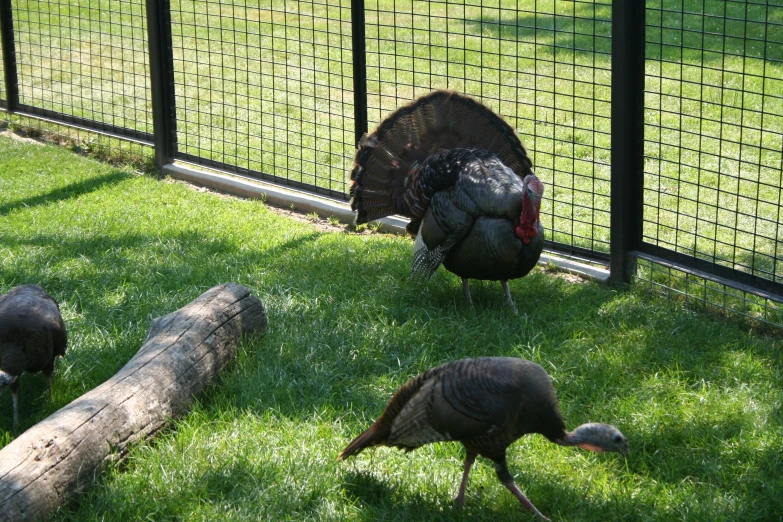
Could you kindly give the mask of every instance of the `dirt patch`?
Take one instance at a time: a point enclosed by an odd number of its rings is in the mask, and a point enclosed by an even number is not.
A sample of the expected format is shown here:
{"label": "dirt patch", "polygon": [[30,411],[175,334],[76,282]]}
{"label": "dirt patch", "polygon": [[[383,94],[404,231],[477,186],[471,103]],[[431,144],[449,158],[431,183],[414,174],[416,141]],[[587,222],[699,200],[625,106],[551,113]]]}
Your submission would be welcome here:
{"label": "dirt patch", "polygon": [[270,210],[276,214],[283,215],[300,222],[307,222],[316,227],[316,229],[322,232],[343,232],[349,230],[354,227],[337,221],[337,222],[322,218],[314,214],[305,215],[296,211],[273,206],[271,205],[266,205]]}
{"label": "dirt patch", "polygon": [[562,270],[557,270],[549,272],[551,274],[570,283],[577,284],[583,284],[588,282],[588,280],[578,275]]}
{"label": "dirt patch", "polygon": [[0,135],[22,142],[35,144],[39,145],[43,145],[44,143],[43,141],[25,136],[20,135],[8,129],[3,129],[5,130],[0,131]]}
{"label": "dirt patch", "polygon": [[561,279],[569,283],[578,284],[583,284],[588,282],[589,278],[577,274],[550,264],[540,264],[539,266],[542,271],[548,274]]}

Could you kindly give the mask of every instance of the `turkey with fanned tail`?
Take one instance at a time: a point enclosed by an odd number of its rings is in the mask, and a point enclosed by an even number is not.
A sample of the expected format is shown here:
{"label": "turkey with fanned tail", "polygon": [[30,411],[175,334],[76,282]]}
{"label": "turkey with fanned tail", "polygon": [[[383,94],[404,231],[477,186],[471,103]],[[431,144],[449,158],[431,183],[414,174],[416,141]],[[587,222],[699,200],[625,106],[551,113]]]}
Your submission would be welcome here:
{"label": "turkey with fanned tail", "polygon": [[410,217],[408,232],[416,237],[411,277],[428,280],[441,265],[461,278],[466,299],[472,304],[468,279],[500,281],[505,294],[505,303],[517,312],[508,288],[508,280],[524,277],[535,266],[543,249],[544,233],[539,217],[544,185],[533,173],[531,160],[514,131],[504,120],[479,102],[456,92],[441,90],[422,97],[397,110],[384,120],[373,133],[364,135],[359,143],[352,172],[351,203],[358,224],[394,214]]}

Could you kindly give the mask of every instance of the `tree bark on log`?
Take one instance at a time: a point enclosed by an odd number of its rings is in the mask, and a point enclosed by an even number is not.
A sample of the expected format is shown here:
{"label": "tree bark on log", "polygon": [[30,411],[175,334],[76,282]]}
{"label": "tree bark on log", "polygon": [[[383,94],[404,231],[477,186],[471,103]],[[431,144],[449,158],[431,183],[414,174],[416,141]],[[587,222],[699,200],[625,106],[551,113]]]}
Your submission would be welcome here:
{"label": "tree bark on log", "polygon": [[197,395],[212,382],[232,358],[241,336],[262,333],[268,323],[263,303],[242,285],[228,283],[214,287],[186,306],[168,315],[153,320],[147,338],[136,355],[113,377],[26,431],[0,451],[0,520],[17,521],[46,519],[73,494],[90,485],[105,463],[123,456],[131,444],[148,437],[163,427],[170,418],[184,414]]}

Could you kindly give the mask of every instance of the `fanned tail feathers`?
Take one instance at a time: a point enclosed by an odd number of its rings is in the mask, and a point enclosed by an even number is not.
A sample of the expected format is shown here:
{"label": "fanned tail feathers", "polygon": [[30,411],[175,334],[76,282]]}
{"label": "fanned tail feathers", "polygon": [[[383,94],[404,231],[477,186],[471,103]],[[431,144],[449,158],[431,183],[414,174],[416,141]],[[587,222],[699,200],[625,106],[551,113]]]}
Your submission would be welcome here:
{"label": "fanned tail feathers", "polygon": [[475,148],[487,150],[496,154],[502,162],[521,177],[531,173],[532,164],[523,146],[511,127],[491,110],[472,98],[447,90],[439,90],[424,96],[397,110],[384,120],[373,133],[363,136],[358,145],[351,177],[352,181],[350,192],[352,209],[357,211],[356,222],[361,223],[396,213],[415,218],[421,217],[428,203],[422,201],[417,183],[408,178],[413,169],[433,153],[454,148]]}
{"label": "fanned tail feathers", "polygon": [[[370,428],[360,434],[339,454],[337,461],[343,460],[362,451],[368,447],[387,444],[391,427],[399,414],[428,380],[442,371],[442,367],[438,367],[429,370],[411,379],[398,390],[387,405],[383,413]],[[417,447],[392,444],[409,451]]]}

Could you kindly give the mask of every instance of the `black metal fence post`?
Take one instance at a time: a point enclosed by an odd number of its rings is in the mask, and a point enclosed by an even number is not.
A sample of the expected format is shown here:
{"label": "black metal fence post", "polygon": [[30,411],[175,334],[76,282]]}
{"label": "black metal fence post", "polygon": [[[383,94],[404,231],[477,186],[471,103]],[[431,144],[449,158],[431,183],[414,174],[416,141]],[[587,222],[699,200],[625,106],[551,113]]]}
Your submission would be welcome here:
{"label": "black metal fence post", "polygon": [[613,283],[630,283],[635,261],[627,254],[638,248],[642,241],[644,122],[645,36],[646,0],[615,0],[612,4],[612,50],[611,161],[610,278]]}
{"label": "black metal fence post", "polygon": [[152,100],[155,159],[158,168],[173,162],[176,151],[176,122],[173,51],[170,5],[170,0],[146,0],[151,91]]}
{"label": "black metal fence post", "polygon": [[2,58],[4,69],[6,108],[10,113],[14,111],[18,108],[19,98],[17,67],[14,38],[11,0],[0,0],[0,39],[2,43]]}
{"label": "black metal fence post", "polygon": [[366,50],[365,15],[364,0],[351,0],[352,37],[353,69],[353,74],[355,133],[355,138],[357,145],[363,134],[368,131],[367,101]]}

